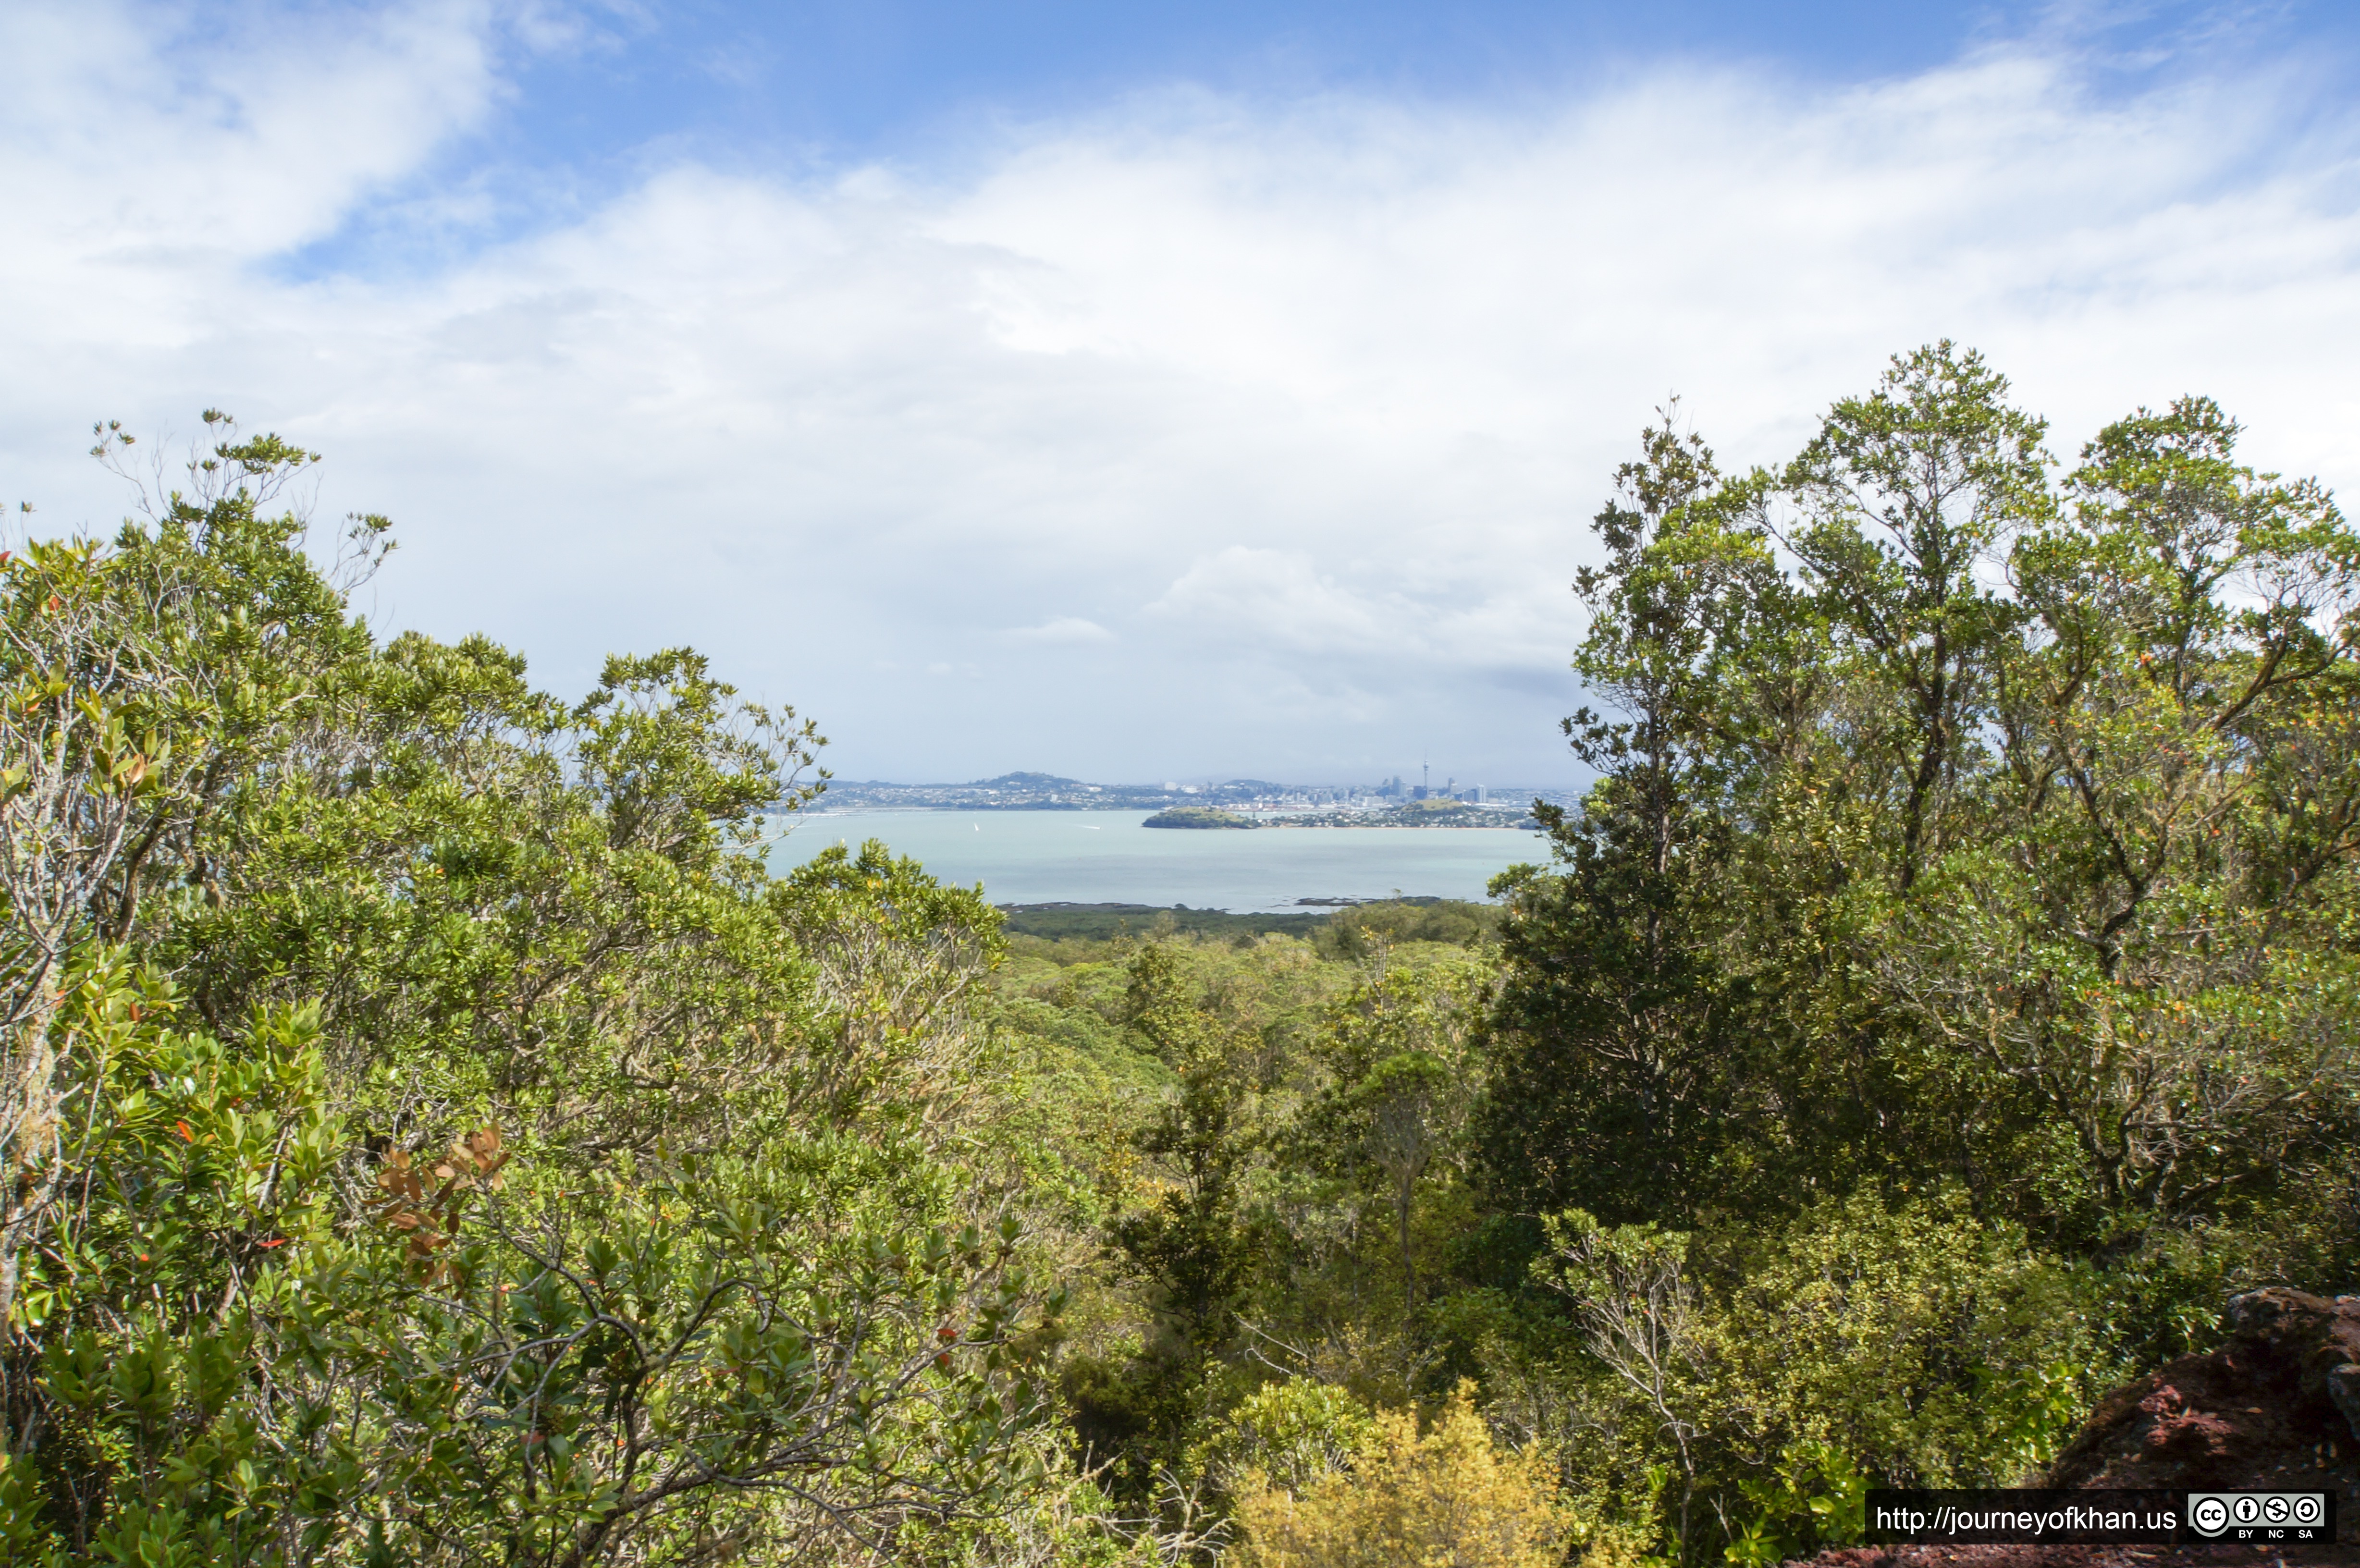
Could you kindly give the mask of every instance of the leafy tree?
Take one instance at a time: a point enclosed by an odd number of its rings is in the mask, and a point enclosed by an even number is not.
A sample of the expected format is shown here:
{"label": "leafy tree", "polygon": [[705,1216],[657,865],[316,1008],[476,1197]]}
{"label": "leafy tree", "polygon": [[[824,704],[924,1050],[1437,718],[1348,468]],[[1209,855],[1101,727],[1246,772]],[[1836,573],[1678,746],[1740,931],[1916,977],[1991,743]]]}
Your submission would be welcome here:
{"label": "leafy tree", "polygon": [[[1717,948],[1746,763],[1775,740],[1756,732],[1803,700],[1777,676],[1813,635],[1803,604],[1778,579],[1768,541],[1747,524],[1758,485],[1726,485],[1702,440],[1678,430],[1675,409],[1642,435],[1642,456],[1616,470],[1617,497],[1593,521],[1607,560],[1575,582],[1592,619],[1576,670],[1623,715],[1605,718],[1586,708],[1564,722],[1576,753],[1603,777],[1577,813],[1536,802],[1564,871],[1501,880],[1513,915],[1503,931],[1502,1037],[1483,1136],[1501,1192],[1547,1208],[1571,1203],[1625,1216],[1695,1200],[1722,1141],[1740,1122],[1732,1070],[1751,1050],[1741,1012],[1745,979]],[[1766,644],[1788,657],[1759,659]]]}
{"label": "leafy tree", "polygon": [[1479,1068],[1473,1041],[1490,998],[1487,967],[1474,962],[1417,969],[1390,968],[1334,1004],[1321,1046],[1332,1081],[1328,1090],[1306,1106],[1295,1139],[1312,1162],[1372,1178],[1392,1214],[1404,1317],[1416,1310],[1419,1284],[1413,1221],[1422,1185],[1434,1167],[1459,1165],[1466,1154],[1464,1136],[1478,1090]]}
{"label": "leafy tree", "polygon": [[[1897,358],[1869,397],[1838,401],[1794,463],[1731,481],[1669,417],[1646,432],[1598,528],[1604,561],[1577,584],[1593,615],[1575,666],[1614,711],[1568,721],[1577,751],[1600,775],[1579,807],[1552,818],[1555,862],[1501,880],[1510,910],[1479,1144],[1497,1233],[1527,1204],[1561,1214],[1527,1290],[1490,1282],[1453,1302],[1514,1421],[1561,1441],[1577,1493],[1649,1497],[1644,1530],[1691,1559],[1726,1544],[1745,1560],[1844,1541],[1831,1513],[1872,1479],[2007,1478],[2038,1461],[2090,1392],[2084,1369],[2198,1344],[2231,1280],[2350,1266],[2360,1238],[2337,1203],[2360,1111],[2352,943],[2360,542],[2321,487],[2240,465],[2236,424],[2202,397],[2110,424],[2057,475],[2042,426],[1978,356],[1941,343]],[[1634,1522],[1586,1502],[1577,1511],[1607,1540]],[[1909,1388],[1903,1410],[1868,1389]]]}
{"label": "leafy tree", "polygon": [[1376,1431],[1368,1411],[1344,1391],[1311,1377],[1294,1377],[1264,1385],[1239,1403],[1216,1432],[1191,1454],[1191,1466],[1228,1492],[1242,1485],[1281,1487],[1298,1496],[1327,1475],[1348,1469]]}
{"label": "leafy tree", "polygon": [[[1006,1124],[965,998],[998,951],[990,910],[872,845],[777,883],[760,865],[766,808],[808,799],[813,729],[742,702],[688,650],[613,661],[589,700],[569,708],[527,688],[520,660],[486,642],[376,641],[304,552],[301,519],[266,508],[311,456],[269,438],[242,441],[223,438],[113,543],[38,544],[0,566],[11,820],[5,980],[17,1183],[7,1241],[0,1524],[17,1561],[579,1563],[882,1547],[907,1528],[954,1529],[1041,1486],[1056,1297],[1031,1281],[1023,1160],[994,1157]],[[380,551],[381,519],[356,526],[360,569]]]}
{"label": "leafy tree", "polygon": [[1834,635],[1836,650],[1864,665],[1865,690],[1884,698],[1843,718],[1856,774],[1852,787],[1898,834],[1889,856],[1897,890],[1907,893],[1930,851],[1943,844],[1942,808],[1950,786],[1968,767],[1991,699],[1994,660],[2016,612],[1979,578],[2018,528],[2041,521],[2050,505],[2042,441],[2046,424],[2007,404],[2008,383],[1972,351],[1961,354],[1949,341],[1896,357],[1873,394],[1837,401],[1816,436],[1781,478],[1798,517],[1780,531]]}
{"label": "leafy tree", "polygon": [[[520,656],[483,639],[379,638],[348,603],[388,543],[383,518],[355,517],[331,566],[282,501],[313,456],[210,415],[208,447],[113,540],[32,541],[0,562],[0,1554],[47,1563],[869,1561],[978,1564],[1396,1562],[1765,1563],[1852,1541],[1869,1485],[2006,1485],[2039,1465],[2114,1372],[2206,1342],[2222,1292],[2262,1275],[2336,1278],[2353,1267],[2360,814],[2360,542],[2322,488],[2242,465],[2237,425],[2202,397],[2106,426],[2062,473],[1994,370],[1947,343],[1896,357],[1868,395],[1834,403],[1793,463],[1730,474],[1672,407],[1646,430],[1600,516],[1577,669],[1596,702],[1565,726],[1595,786],[1548,822],[1554,861],[1502,878],[1498,909],[1405,901],[1343,911],[1322,931],[1007,941],[985,901],[870,843],[772,877],[768,848],[825,779],[811,723],[746,701],[689,648],[612,659],[578,702],[535,690]],[[128,438],[102,427],[100,456],[129,474]]]}

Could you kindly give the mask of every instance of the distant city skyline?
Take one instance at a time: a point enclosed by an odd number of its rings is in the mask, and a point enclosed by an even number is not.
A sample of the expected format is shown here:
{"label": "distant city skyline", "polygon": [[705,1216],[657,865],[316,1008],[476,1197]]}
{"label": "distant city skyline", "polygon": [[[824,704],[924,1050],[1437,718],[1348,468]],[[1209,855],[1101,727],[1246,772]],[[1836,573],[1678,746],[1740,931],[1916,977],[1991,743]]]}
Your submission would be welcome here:
{"label": "distant city skyline", "polygon": [[1570,804],[1579,789],[1546,784],[1490,783],[1470,779],[1462,786],[1448,776],[1445,787],[1409,784],[1398,774],[1373,779],[1313,779],[1281,780],[1252,777],[1171,779],[1152,782],[1090,781],[1031,770],[966,780],[900,781],[879,779],[830,779],[815,808],[889,808],[1002,810],[1033,808],[1151,811],[1175,804],[1206,802],[1240,809],[1316,810],[1446,798],[1518,811],[1537,799]]}

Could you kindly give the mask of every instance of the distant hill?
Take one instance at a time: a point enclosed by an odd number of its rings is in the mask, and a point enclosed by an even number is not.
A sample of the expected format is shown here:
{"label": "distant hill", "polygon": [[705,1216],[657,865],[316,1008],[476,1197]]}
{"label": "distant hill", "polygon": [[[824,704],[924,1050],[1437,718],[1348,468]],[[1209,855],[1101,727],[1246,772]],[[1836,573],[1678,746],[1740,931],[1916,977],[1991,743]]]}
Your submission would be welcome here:
{"label": "distant hill", "polygon": [[1099,789],[1083,781],[1040,772],[1020,771],[1009,773],[991,779],[974,781],[970,788],[1061,792],[1075,791],[1089,791]]}

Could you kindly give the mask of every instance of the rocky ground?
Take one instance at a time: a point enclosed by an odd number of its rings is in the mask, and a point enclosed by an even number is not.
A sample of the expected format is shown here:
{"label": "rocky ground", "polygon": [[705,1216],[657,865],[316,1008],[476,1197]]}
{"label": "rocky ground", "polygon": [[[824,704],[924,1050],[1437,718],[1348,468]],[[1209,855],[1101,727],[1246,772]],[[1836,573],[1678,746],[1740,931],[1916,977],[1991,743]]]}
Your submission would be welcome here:
{"label": "rocky ground", "polygon": [[2360,1297],[2324,1298],[2277,1287],[2243,1295],[2229,1304],[2230,1340],[2214,1353],[2180,1358],[2106,1397],[2043,1483],[2052,1487],[2335,1491],[2340,1542],[2287,1550],[2240,1545],[2163,1547],[2020,1545],[1863,1547],[1825,1552],[1808,1562],[1816,1568],[2132,1568],[2138,1564],[2360,1564]]}

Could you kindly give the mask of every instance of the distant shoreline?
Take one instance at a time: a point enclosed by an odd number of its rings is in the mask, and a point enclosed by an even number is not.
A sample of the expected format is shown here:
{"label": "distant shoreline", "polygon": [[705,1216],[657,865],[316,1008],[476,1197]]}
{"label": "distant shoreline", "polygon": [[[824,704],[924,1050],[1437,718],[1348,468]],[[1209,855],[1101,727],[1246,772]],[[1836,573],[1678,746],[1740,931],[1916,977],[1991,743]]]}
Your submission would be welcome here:
{"label": "distant shoreline", "polygon": [[1378,783],[1286,783],[1252,778],[1198,783],[1097,784],[1042,772],[1015,772],[961,783],[901,784],[880,779],[830,779],[821,782],[820,803],[825,808],[969,811],[1085,811],[1197,809],[1260,815],[1343,817],[1382,814],[1433,806],[1470,806],[1485,816],[1522,817],[1536,800],[1571,809],[1579,793],[1561,787],[1474,783],[1462,789],[1448,778],[1437,788],[1393,778]]}
{"label": "distant shoreline", "polygon": [[[893,806],[858,805],[801,810],[782,814],[807,820],[872,815],[961,815],[1035,811],[1065,814],[1103,814],[1137,813],[1142,807],[1095,807],[1054,805]],[[1535,818],[1492,822],[1440,822],[1299,821],[1274,814],[1252,820],[1246,824],[1254,829],[1322,830],[1352,831],[1388,830],[1425,832],[1442,831],[1517,831],[1534,833],[1543,831]]]}
{"label": "distant shoreline", "polygon": [[1326,829],[1343,831],[1391,830],[1421,832],[1440,831],[1509,831],[1543,832],[1536,819],[1526,818],[1517,821],[1494,823],[1461,822],[1430,822],[1426,823],[1375,822],[1294,822],[1282,820],[1262,822],[1255,825],[1262,828],[1312,831]]}

